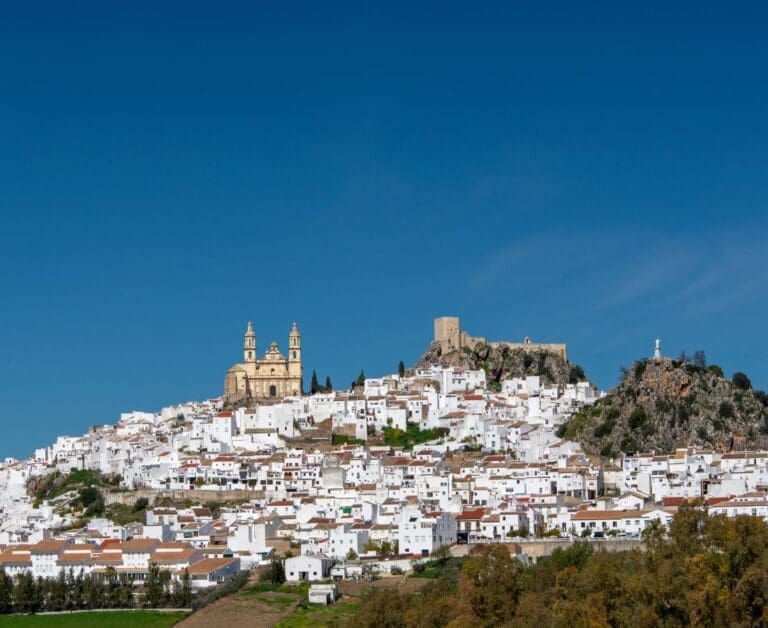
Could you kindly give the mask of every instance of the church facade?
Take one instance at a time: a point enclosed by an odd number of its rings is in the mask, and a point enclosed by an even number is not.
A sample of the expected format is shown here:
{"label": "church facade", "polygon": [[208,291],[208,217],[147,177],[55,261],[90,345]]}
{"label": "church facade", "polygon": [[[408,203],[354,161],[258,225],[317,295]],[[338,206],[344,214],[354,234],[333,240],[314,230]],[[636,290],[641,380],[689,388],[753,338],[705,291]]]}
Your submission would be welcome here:
{"label": "church facade", "polygon": [[301,394],[302,384],[301,336],[295,323],[292,324],[288,339],[288,356],[283,356],[274,340],[262,358],[257,358],[256,337],[252,324],[249,320],[244,336],[243,353],[243,362],[232,366],[226,373],[224,385],[224,397],[226,403],[233,403],[272,399]]}

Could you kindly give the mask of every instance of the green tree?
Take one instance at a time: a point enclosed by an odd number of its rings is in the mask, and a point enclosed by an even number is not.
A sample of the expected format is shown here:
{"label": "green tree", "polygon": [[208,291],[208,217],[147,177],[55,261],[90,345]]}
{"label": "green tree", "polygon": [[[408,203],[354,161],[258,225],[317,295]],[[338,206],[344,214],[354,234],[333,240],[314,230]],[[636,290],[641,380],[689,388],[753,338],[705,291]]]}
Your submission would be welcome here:
{"label": "green tree", "polygon": [[10,614],[13,610],[13,580],[7,575],[3,569],[0,569],[0,614]]}
{"label": "green tree", "polygon": [[325,393],[329,393],[333,391],[333,387],[330,376],[327,376],[326,379],[325,383],[324,390]]}
{"label": "green tree", "polygon": [[192,602],[193,595],[191,583],[191,578],[187,569],[185,568],[184,572],[181,579],[182,585],[181,594],[181,598],[182,608],[187,608],[191,606]]}
{"label": "green tree", "polygon": [[406,372],[405,366],[403,361],[401,360],[398,365],[398,374],[401,378],[405,376],[405,370]]}
{"label": "green tree", "polygon": [[315,394],[320,391],[319,390],[318,378],[317,377],[316,371],[313,370],[311,379],[310,390],[310,394]]}
{"label": "green tree", "polygon": [[85,608],[94,609],[104,608],[106,600],[106,590],[96,575],[91,574],[83,579],[83,600]]}
{"label": "green tree", "polygon": [[723,400],[719,405],[718,410],[718,414],[720,418],[726,419],[730,418],[734,418],[735,414],[734,408],[732,404],[727,401]]}
{"label": "green tree", "polygon": [[157,564],[153,563],[149,566],[149,571],[145,585],[145,589],[142,601],[143,606],[151,608],[161,608],[166,605],[168,596],[167,597],[166,586],[169,575],[167,571],[161,572]]}
{"label": "green tree", "polygon": [[582,368],[578,365],[575,364],[570,367],[569,372],[569,383],[574,384],[586,380],[586,376]]}
{"label": "green tree", "polygon": [[133,509],[134,512],[139,512],[146,509],[149,505],[149,501],[146,497],[141,497],[134,502]]}
{"label": "green tree", "polygon": [[183,573],[180,578],[175,579],[173,583],[170,599],[172,606],[176,608],[190,608],[192,601],[191,579],[188,570],[185,568]]}
{"label": "green tree", "polygon": [[658,552],[660,548],[664,543],[666,530],[664,525],[658,519],[654,519],[649,522],[647,527],[642,530],[641,536],[648,550]]}
{"label": "green tree", "polygon": [[106,566],[106,571],[104,576],[105,598],[105,606],[108,608],[120,608],[121,603],[120,596],[120,582],[115,569],[112,565]]}
{"label": "green tree", "polygon": [[28,614],[29,613],[35,613],[39,610],[40,604],[39,593],[34,579],[30,572],[24,572],[17,576],[15,586],[13,590],[13,604],[15,612]]}
{"label": "green tree", "polygon": [[723,378],[725,377],[724,372],[723,372],[721,367],[717,365],[713,364],[707,367],[707,371],[712,374],[718,377]]}
{"label": "green tree", "polygon": [[748,390],[752,388],[752,385],[750,380],[746,374],[742,372],[736,372],[732,377],[732,383],[738,388],[742,390]]}
{"label": "green tree", "polygon": [[388,557],[394,553],[394,547],[392,542],[385,540],[380,543],[377,553],[380,557]]}
{"label": "green tree", "polygon": [[83,584],[82,574],[75,575],[74,571],[71,567],[66,576],[66,593],[65,610],[76,610],[82,608]]}
{"label": "green tree", "polygon": [[446,545],[442,545],[433,551],[431,555],[431,559],[442,565],[444,565],[450,559],[451,555],[450,548]]}
{"label": "green tree", "polygon": [[521,592],[520,579],[523,569],[522,564],[516,559],[511,557],[506,545],[485,545],[479,547],[464,563],[458,580],[459,596],[465,609],[463,614],[469,621],[489,625],[498,625],[510,620],[514,616],[516,604]]}
{"label": "green tree", "polygon": [[628,421],[629,427],[633,430],[639,430],[646,426],[647,418],[648,418],[644,408],[641,406],[637,406],[630,415]]}
{"label": "green tree", "polygon": [[93,486],[89,486],[81,489],[79,493],[79,500],[83,507],[87,508],[91,504],[97,500],[98,500],[101,495],[99,489]]}
{"label": "green tree", "polygon": [[284,567],[282,561],[278,560],[272,560],[270,564],[270,582],[274,584],[282,584],[285,580],[285,574]]}
{"label": "green tree", "polygon": [[407,609],[407,598],[398,591],[391,589],[374,589],[364,598],[364,602],[359,613],[354,618],[353,624],[362,628],[407,628],[405,613]]}
{"label": "green tree", "polygon": [[49,593],[47,605],[49,611],[60,611],[66,609],[67,597],[67,580],[65,572],[63,568],[59,573],[57,577],[49,582]]}
{"label": "green tree", "polygon": [[119,586],[117,590],[117,598],[118,604],[117,608],[133,608],[135,605],[135,598],[133,592],[133,587],[132,582],[126,575],[121,575],[119,581]]}

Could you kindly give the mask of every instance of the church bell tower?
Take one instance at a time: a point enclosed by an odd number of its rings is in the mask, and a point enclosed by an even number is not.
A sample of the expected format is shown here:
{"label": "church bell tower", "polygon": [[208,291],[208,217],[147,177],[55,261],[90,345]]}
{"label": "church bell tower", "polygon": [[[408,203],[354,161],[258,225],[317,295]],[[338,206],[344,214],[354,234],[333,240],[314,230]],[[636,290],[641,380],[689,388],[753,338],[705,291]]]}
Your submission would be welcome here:
{"label": "church bell tower", "polygon": [[289,335],[288,350],[288,366],[290,375],[294,377],[301,377],[302,373],[301,358],[301,336],[295,321],[292,325]]}
{"label": "church bell tower", "polygon": [[256,360],[256,338],[251,321],[249,321],[244,336],[244,363],[254,363]]}

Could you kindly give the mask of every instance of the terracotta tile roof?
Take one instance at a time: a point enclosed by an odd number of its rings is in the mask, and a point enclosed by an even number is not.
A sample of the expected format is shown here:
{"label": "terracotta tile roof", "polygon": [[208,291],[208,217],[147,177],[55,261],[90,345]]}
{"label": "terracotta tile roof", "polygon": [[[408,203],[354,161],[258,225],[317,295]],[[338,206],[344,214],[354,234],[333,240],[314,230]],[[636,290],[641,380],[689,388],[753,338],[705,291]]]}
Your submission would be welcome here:
{"label": "terracotta tile roof", "polygon": [[456,515],[455,520],[478,520],[482,519],[486,512],[485,508],[479,508],[477,509],[465,511]]}
{"label": "terracotta tile roof", "polygon": [[132,539],[134,540],[127,541],[121,544],[120,548],[123,553],[149,553],[159,545],[159,541],[156,539]]}
{"label": "terracotta tile roof", "polygon": [[58,554],[62,552],[69,543],[69,541],[63,540],[41,540],[30,548],[32,554]]}
{"label": "terracotta tile roof", "polygon": [[198,574],[209,574],[222,568],[232,563],[235,559],[231,558],[206,558],[195,563],[188,568],[189,575]]}

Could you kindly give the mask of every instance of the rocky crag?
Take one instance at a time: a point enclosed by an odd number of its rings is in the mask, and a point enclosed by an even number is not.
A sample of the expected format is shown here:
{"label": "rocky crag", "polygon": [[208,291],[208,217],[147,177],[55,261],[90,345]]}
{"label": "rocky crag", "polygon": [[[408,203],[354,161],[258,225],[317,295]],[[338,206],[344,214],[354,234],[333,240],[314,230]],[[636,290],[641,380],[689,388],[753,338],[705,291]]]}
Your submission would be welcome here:
{"label": "rocky crag", "polygon": [[619,385],[593,406],[578,413],[560,429],[560,436],[580,442],[587,452],[611,458],[623,453],[649,452],[670,453],[679,447],[698,446],[725,451],[768,447],[768,395],[761,391],[754,391],[747,376],[739,372],[729,381],[718,366],[695,365],[689,362],[664,358],[659,360],[640,360],[625,371]]}
{"label": "rocky crag", "polygon": [[415,368],[424,368],[434,364],[476,370],[483,369],[486,373],[489,388],[499,390],[502,380],[514,377],[523,377],[531,375],[538,375],[548,384],[563,384],[584,381],[586,377],[582,368],[565,360],[558,355],[544,350],[528,351],[503,345],[492,345],[485,343],[477,343],[471,348],[467,347],[443,353],[439,344],[433,342],[415,365]]}

